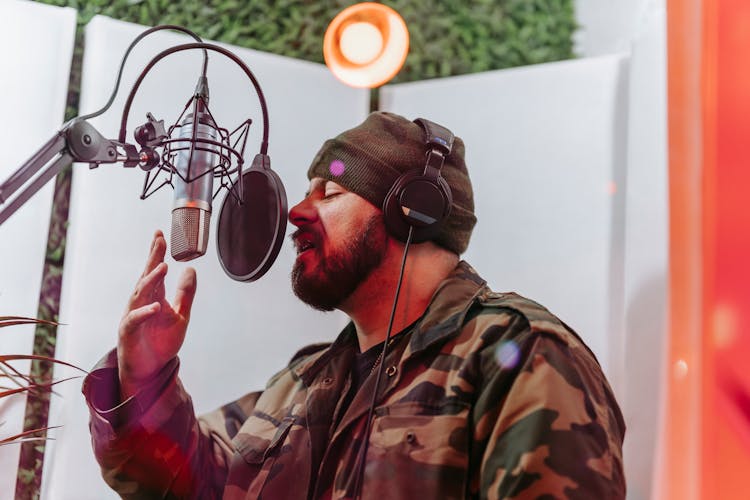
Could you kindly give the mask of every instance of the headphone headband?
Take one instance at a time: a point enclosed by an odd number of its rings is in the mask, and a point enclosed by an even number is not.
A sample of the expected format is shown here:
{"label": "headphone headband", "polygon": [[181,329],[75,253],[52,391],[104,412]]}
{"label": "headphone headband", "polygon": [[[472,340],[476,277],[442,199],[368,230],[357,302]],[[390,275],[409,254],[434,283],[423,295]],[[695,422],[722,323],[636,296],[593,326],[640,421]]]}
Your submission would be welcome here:
{"label": "headphone headband", "polygon": [[429,146],[434,150],[436,149],[444,155],[442,156],[448,156],[452,151],[454,139],[454,134],[448,129],[438,124],[423,118],[419,118],[413,121],[419,125],[424,130],[424,141],[425,145]]}
{"label": "headphone headband", "polygon": [[429,240],[437,236],[441,223],[450,213],[452,202],[451,190],[440,173],[446,157],[452,152],[454,136],[450,130],[426,119],[420,118],[413,121],[424,130],[424,141],[427,159],[423,170],[409,170],[399,177],[386,195],[383,205],[384,216],[389,233],[401,241],[406,241],[409,230],[413,229],[412,241],[417,243]]}

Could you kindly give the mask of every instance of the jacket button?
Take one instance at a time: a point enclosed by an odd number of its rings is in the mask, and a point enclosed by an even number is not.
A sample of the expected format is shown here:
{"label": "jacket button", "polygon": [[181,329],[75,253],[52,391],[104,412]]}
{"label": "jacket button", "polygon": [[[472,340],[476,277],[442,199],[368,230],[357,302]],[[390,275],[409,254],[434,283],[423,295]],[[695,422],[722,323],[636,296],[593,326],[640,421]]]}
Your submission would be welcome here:
{"label": "jacket button", "polygon": [[395,365],[391,365],[386,371],[386,374],[390,377],[391,377],[396,374],[397,370],[396,366]]}

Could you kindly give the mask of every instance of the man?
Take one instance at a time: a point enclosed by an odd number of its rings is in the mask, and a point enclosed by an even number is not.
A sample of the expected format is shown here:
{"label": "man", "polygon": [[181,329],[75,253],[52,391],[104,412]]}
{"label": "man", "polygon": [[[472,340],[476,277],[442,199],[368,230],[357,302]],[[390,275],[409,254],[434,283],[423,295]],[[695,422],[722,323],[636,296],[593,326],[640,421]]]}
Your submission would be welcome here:
{"label": "man", "polygon": [[325,143],[309,169],[310,192],[288,213],[298,254],[291,276],[296,296],[317,309],[344,311],[352,320],[332,344],[309,346],[295,355],[287,367],[270,379],[265,391],[252,393],[204,417],[195,418],[190,399],[179,382],[177,355],[185,335],[197,282],[193,269],[183,272],[173,305],[166,301],[164,287],[166,241],[157,231],[145,269],[121,323],[117,349],[104,358],[83,384],[90,407],[93,445],[106,481],[125,498],[219,498],[313,499],[324,498],[411,499],[434,498],[625,498],[621,450],[625,426],[619,408],[594,356],[572,330],[538,304],[513,294],[495,294],[467,263],[460,261],[475,222],[472,191],[464,160],[464,145],[458,137],[441,170],[452,192],[452,210],[432,240],[411,245],[405,261],[404,276],[386,356],[382,356],[405,245],[385,228],[381,206],[390,187],[403,172],[425,168],[424,133],[418,124],[389,113],[373,113],[360,125]]}

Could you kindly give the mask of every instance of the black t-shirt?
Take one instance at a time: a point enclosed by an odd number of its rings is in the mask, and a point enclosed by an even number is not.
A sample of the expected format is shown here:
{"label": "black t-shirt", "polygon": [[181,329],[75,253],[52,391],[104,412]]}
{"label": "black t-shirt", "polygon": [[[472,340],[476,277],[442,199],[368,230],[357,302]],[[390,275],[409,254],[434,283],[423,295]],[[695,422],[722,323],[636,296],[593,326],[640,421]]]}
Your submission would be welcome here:
{"label": "black t-shirt", "polygon": [[[335,429],[339,424],[341,419],[346,412],[354,397],[369,376],[378,369],[382,361],[381,357],[383,349],[384,341],[365,351],[355,354],[350,371],[351,383],[348,391],[333,423]],[[418,319],[394,335],[391,335],[389,342],[389,349],[400,339],[410,332],[419,319]],[[378,365],[374,365],[377,361]]]}

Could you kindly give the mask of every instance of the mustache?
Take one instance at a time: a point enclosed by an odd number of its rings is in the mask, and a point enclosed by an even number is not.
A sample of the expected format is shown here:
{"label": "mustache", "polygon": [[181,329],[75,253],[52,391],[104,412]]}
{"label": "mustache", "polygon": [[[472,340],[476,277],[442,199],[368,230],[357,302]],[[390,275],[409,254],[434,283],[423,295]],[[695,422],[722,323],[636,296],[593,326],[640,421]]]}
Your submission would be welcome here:
{"label": "mustache", "polygon": [[312,230],[308,229],[303,229],[299,228],[293,232],[289,237],[293,244],[298,247],[302,239],[309,241],[316,247],[320,247],[322,242],[322,238],[319,234]]}

